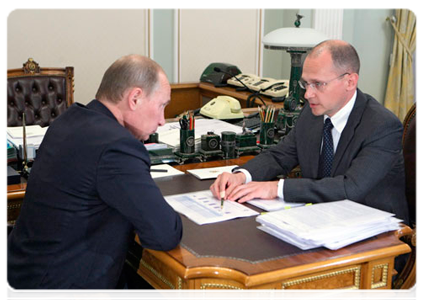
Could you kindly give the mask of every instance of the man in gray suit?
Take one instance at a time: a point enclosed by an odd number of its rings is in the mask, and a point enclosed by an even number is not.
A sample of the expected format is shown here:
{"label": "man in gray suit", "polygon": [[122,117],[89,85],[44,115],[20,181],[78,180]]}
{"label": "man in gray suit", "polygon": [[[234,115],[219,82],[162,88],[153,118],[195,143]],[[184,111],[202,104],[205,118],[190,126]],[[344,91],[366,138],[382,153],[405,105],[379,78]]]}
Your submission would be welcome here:
{"label": "man in gray suit", "polygon": [[[408,211],[405,196],[404,166],[401,141],[403,128],[399,119],[370,96],[361,92],[357,87],[360,64],[356,50],[348,43],[338,40],[328,40],[314,47],[305,60],[300,85],[305,91],[305,97],[308,101],[303,109],[294,129],[277,145],[271,148],[232,172],[220,175],[210,188],[216,197],[239,202],[244,202],[254,198],[272,199],[278,197],[288,202],[317,203],[348,199],[395,214],[408,224]],[[303,178],[289,178],[274,181],[278,175],[288,175],[291,170],[299,164]]]}

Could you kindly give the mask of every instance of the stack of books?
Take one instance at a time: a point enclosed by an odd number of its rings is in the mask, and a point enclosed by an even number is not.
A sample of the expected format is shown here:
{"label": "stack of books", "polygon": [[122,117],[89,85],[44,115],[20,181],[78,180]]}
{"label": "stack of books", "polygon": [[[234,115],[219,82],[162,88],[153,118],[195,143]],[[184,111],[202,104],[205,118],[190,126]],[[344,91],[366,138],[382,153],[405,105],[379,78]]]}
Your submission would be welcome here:
{"label": "stack of books", "polygon": [[335,250],[351,244],[374,236],[382,233],[399,229],[401,220],[395,218],[393,214],[373,208],[348,200],[343,200],[334,202],[322,203],[266,213],[261,215],[255,219],[262,225],[257,228],[298,247],[303,250],[306,250],[323,246],[331,250]]}

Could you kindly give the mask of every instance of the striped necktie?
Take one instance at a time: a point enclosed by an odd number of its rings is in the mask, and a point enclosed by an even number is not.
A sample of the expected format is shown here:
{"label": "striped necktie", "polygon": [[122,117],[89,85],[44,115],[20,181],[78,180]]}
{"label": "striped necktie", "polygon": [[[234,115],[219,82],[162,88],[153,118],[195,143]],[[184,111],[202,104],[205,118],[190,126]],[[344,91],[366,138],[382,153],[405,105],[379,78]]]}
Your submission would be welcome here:
{"label": "striped necktie", "polygon": [[325,121],[323,131],[323,145],[320,157],[319,164],[319,178],[328,177],[330,176],[333,161],[334,155],[334,149],[332,135],[331,131],[333,126],[329,117]]}

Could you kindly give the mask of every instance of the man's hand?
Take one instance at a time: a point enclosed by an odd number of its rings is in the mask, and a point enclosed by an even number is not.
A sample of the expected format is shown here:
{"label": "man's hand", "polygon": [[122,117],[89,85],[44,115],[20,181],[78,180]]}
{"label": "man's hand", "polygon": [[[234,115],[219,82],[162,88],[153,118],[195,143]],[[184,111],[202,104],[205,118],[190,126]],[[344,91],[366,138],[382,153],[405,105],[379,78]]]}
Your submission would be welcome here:
{"label": "man's hand", "polygon": [[266,199],[275,199],[278,195],[278,181],[258,182],[253,181],[246,184],[235,187],[227,196],[227,199],[234,201],[238,199],[238,202],[241,203],[251,200],[255,198]]}
{"label": "man's hand", "polygon": [[245,182],[246,178],[244,174],[240,172],[234,174],[225,172],[220,175],[219,175],[215,181],[210,187],[210,189],[213,194],[217,199],[222,199],[222,195],[225,200],[229,198],[228,197],[236,187],[241,185]]}

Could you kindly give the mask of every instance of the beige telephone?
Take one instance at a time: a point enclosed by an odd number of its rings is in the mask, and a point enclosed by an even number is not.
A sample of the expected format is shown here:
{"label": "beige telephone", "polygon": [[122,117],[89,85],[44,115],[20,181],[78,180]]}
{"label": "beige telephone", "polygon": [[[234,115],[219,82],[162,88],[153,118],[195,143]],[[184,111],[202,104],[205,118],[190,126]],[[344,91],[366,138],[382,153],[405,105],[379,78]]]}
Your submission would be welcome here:
{"label": "beige telephone", "polygon": [[289,80],[274,80],[263,85],[260,92],[262,94],[271,97],[282,97],[287,95],[289,91]]}
{"label": "beige telephone", "polygon": [[227,83],[231,85],[241,87],[245,87],[243,84],[238,81],[242,81],[245,85],[249,86],[250,83],[255,82],[260,80],[260,78],[255,75],[251,74],[240,74],[228,79]]}
{"label": "beige telephone", "polygon": [[200,114],[210,118],[227,120],[225,119],[237,119],[244,118],[244,114],[241,110],[241,106],[238,100],[229,96],[218,96],[210,101],[200,109]]}
{"label": "beige telephone", "polygon": [[273,82],[275,82],[275,79],[271,78],[257,78],[257,80],[248,84],[248,86],[250,89],[255,91],[259,91],[270,85]]}

